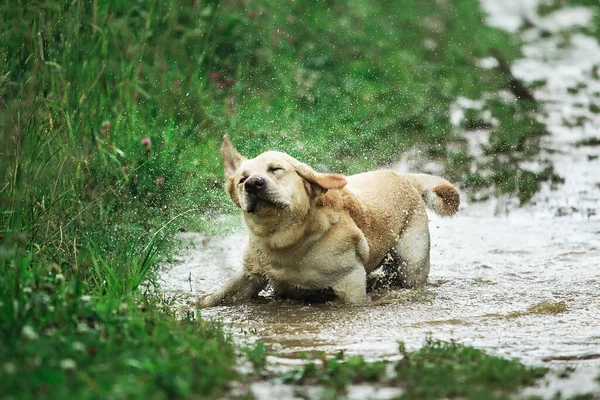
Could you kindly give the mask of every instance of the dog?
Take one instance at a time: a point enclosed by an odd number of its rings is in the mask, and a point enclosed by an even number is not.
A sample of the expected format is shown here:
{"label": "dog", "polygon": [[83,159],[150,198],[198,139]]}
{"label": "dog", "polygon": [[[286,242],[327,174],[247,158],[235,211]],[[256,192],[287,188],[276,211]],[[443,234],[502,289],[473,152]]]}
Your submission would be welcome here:
{"label": "dog", "polygon": [[[293,295],[295,291],[309,289],[331,289],[342,302],[353,304],[364,304],[369,300],[366,290],[368,274],[383,264],[397,277],[395,282],[402,287],[415,288],[426,284],[430,267],[430,240],[426,205],[442,216],[451,216],[459,210],[460,198],[457,189],[445,179],[427,174],[399,174],[390,170],[380,170],[348,176],[332,173],[321,173],[283,152],[269,151],[249,160],[238,153],[226,134],[221,149],[225,168],[226,192],[233,203],[242,210],[244,220],[249,232],[249,239],[243,258],[243,270],[230,279],[219,291],[203,298],[200,303],[201,307],[231,304],[255,297],[269,284],[280,295]],[[391,266],[385,261],[396,260]]]}

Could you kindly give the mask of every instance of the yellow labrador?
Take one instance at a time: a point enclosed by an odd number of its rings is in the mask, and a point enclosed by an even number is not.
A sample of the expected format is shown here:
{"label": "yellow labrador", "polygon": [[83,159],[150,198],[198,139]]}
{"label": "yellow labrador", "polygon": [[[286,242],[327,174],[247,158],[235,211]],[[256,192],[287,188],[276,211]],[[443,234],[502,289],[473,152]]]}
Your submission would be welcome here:
{"label": "yellow labrador", "polygon": [[228,281],[222,289],[204,298],[200,304],[205,307],[238,302],[255,296],[270,283],[279,294],[291,293],[298,289],[319,289],[330,288],[344,303],[361,304],[368,300],[366,292],[366,276],[380,265],[386,256],[397,260],[396,269],[399,284],[409,287],[419,287],[427,281],[430,265],[430,241],[425,204],[444,217],[455,214],[459,206],[459,193],[449,182],[439,177],[425,174],[400,174],[386,169],[349,176],[317,172],[309,166],[282,152],[268,151],[250,160],[240,156],[226,135],[221,150],[225,166],[226,190],[233,203],[243,211],[243,217],[249,231],[249,239],[243,259],[243,270]]}

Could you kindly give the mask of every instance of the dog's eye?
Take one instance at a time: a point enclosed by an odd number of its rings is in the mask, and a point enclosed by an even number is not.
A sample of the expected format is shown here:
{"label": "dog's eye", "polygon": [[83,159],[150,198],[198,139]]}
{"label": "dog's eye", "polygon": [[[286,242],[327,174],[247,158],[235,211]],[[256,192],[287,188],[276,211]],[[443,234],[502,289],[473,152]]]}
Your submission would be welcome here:
{"label": "dog's eye", "polygon": [[249,177],[245,176],[243,177],[239,180],[239,184],[243,184],[247,179]]}
{"label": "dog's eye", "polygon": [[283,168],[274,166],[271,166],[268,168],[268,172],[272,173],[276,171],[283,170]]}

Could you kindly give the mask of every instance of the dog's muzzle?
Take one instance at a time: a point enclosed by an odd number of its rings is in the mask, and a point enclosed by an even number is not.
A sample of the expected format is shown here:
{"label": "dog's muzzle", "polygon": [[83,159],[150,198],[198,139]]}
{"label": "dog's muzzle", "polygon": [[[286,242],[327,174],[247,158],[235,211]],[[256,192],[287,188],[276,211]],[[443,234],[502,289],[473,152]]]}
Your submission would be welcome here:
{"label": "dog's muzzle", "polygon": [[264,179],[259,176],[249,176],[251,177],[247,178],[244,184],[244,188],[247,194],[258,194],[264,187],[265,183]]}
{"label": "dog's muzzle", "polygon": [[260,212],[265,207],[272,203],[267,197],[266,183],[265,179],[257,175],[249,176],[244,183],[244,188],[246,195],[246,211],[252,213]]}

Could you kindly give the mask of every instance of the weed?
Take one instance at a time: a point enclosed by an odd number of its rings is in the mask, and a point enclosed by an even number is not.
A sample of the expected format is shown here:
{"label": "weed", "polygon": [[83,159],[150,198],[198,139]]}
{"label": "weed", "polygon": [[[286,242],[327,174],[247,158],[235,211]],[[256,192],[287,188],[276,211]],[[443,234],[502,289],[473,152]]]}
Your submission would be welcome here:
{"label": "weed", "polygon": [[531,82],[528,84],[528,88],[531,90],[535,90],[543,87],[546,86],[548,80],[542,79],[538,80],[535,80]]}
{"label": "weed", "polygon": [[591,138],[584,139],[577,141],[574,145],[575,147],[594,146],[600,146],[600,138],[596,137],[589,137]]}
{"label": "weed", "polygon": [[404,357],[393,365],[395,374],[390,375],[386,367],[389,363],[380,362],[368,363],[361,357],[344,358],[343,353],[339,353],[331,358],[323,357],[317,362],[310,360],[301,367],[296,368],[279,378],[283,382],[296,385],[317,384],[332,390],[339,395],[344,393],[350,383],[369,382],[377,382],[383,385],[400,387],[403,391],[400,399],[411,399],[465,398],[474,399],[482,398],[499,399],[507,399],[523,386],[532,384],[547,373],[548,369],[541,367],[528,367],[515,360],[506,359],[488,354],[478,349],[453,342],[445,342],[428,339],[423,347],[417,351],[409,352],[401,342],[399,351]]}
{"label": "weed", "polygon": [[507,398],[522,386],[531,384],[546,374],[549,369],[540,367],[526,367],[516,360],[510,360],[490,355],[478,349],[453,342],[442,342],[429,339],[422,348],[414,352],[407,352],[401,344],[400,348],[405,358],[396,365],[397,378],[405,390],[401,398],[410,399],[461,398],[494,398],[498,399]]}
{"label": "weed", "polygon": [[255,346],[249,346],[249,345],[244,348],[244,353],[248,358],[252,365],[255,373],[259,375],[266,365],[267,355],[265,347],[264,342],[258,341]]}
{"label": "weed", "polygon": [[386,377],[386,363],[382,361],[378,361],[370,363],[365,361],[362,356],[354,356],[345,358],[343,352],[339,352],[334,357],[329,358],[324,355],[318,360],[318,363],[313,360],[309,361],[299,368],[294,369],[279,378],[282,382],[290,384],[318,384],[328,388],[334,389],[336,393],[344,393],[347,387],[351,383],[366,382],[375,382],[380,381]]}

